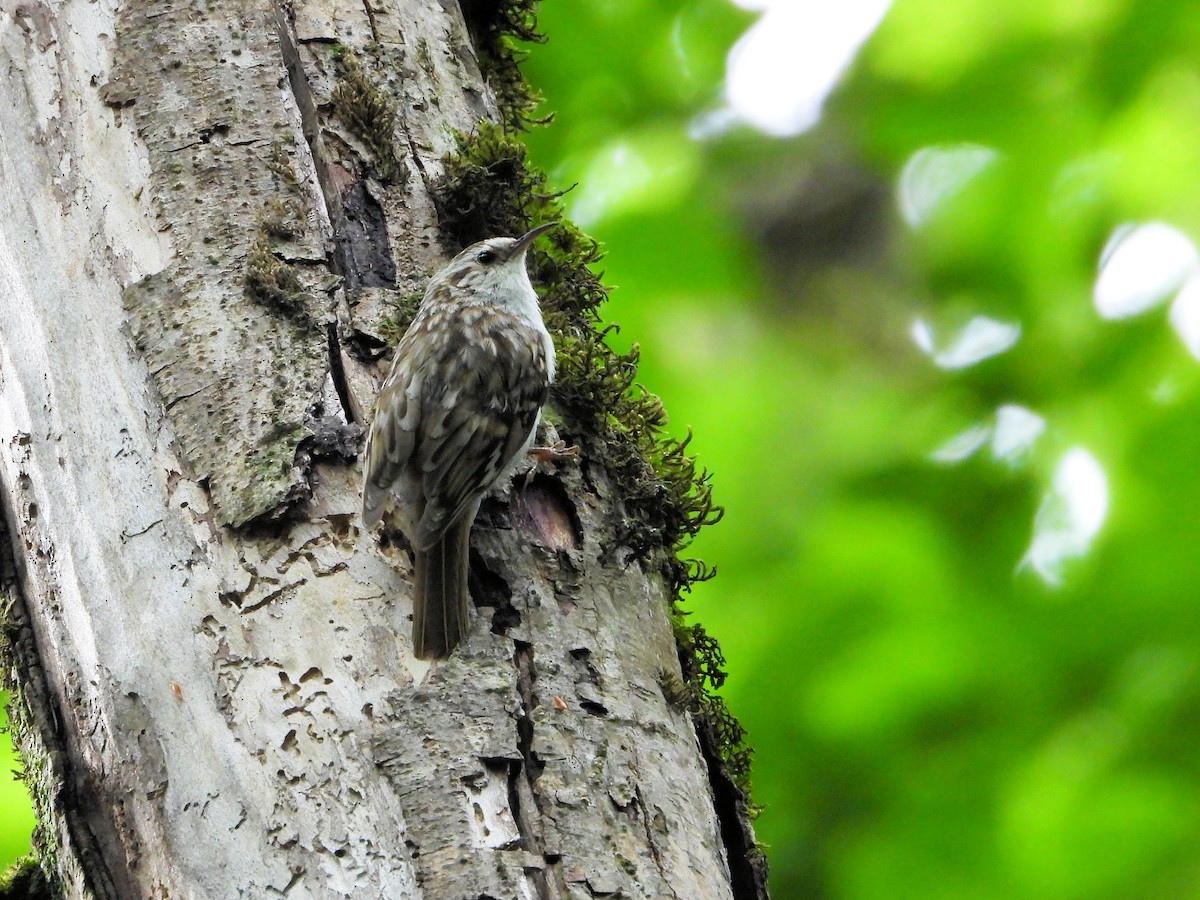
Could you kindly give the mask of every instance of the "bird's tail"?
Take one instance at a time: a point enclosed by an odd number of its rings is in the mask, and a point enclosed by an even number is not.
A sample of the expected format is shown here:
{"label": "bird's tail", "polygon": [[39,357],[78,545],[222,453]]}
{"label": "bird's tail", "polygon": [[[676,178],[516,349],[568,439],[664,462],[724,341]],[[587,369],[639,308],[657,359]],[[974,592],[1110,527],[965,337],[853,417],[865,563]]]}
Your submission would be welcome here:
{"label": "bird's tail", "polygon": [[415,578],[414,593],[413,641],[415,656],[422,659],[446,658],[463,637],[468,626],[468,585],[469,539],[473,516],[467,516],[455,523],[428,549],[414,551]]}

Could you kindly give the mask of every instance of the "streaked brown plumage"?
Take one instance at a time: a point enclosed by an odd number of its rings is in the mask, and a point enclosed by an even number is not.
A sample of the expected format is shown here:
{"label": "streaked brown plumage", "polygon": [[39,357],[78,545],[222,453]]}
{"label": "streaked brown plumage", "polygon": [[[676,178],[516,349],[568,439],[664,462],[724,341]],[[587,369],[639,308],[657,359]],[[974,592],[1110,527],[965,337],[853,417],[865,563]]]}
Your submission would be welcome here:
{"label": "streaked brown plumage", "polygon": [[497,482],[509,475],[530,447],[554,372],[554,350],[525,267],[525,254],[533,239],[551,225],[544,225],[518,238],[493,238],[468,247],[431,279],[415,320],[397,346],[393,366],[381,390],[367,443],[363,493],[363,522],[370,528],[388,511],[413,548],[415,570],[413,644],[419,658],[445,658],[459,642],[467,629],[469,605],[467,585],[470,528],[482,499]]}

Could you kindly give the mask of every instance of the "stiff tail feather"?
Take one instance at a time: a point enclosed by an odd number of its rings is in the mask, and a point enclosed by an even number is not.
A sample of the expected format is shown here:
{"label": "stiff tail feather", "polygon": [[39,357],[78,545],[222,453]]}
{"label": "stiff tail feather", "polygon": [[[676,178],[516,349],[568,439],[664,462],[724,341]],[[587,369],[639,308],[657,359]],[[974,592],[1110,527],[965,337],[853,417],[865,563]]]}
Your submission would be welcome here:
{"label": "stiff tail feather", "polygon": [[435,544],[426,550],[414,552],[415,577],[414,594],[413,643],[415,656],[422,659],[438,659],[447,657],[464,636],[468,625],[468,591],[469,537],[473,516],[461,518],[450,527]]}

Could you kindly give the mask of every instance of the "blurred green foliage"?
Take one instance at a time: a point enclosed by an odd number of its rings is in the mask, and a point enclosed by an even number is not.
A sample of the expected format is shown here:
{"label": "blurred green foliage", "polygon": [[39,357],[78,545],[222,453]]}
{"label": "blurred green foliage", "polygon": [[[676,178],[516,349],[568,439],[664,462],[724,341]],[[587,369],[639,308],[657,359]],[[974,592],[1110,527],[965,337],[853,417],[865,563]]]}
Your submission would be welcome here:
{"label": "blurred green foliage", "polygon": [[[1200,369],[1159,305],[1136,318],[1102,319],[1091,298],[1103,247],[1121,223],[1157,220],[1200,236],[1200,15],[1186,2],[897,0],[807,134],[780,141],[741,127],[700,141],[688,136],[693,124],[720,106],[727,52],[755,17],[721,0],[544,3],[539,26],[548,36],[522,67],[557,118],[527,136],[533,159],[548,169],[576,218],[606,245],[605,282],[617,287],[604,313],[642,346],[641,381],[664,398],[678,436],[689,426],[728,515],[688,551],[721,568],[717,579],[696,587],[691,608],[722,641],[732,673],[725,692],[757,751],[753,776],[776,897],[1063,898],[1200,897],[1200,869],[1191,853],[1200,836],[1200,554],[1195,547],[1200,515]],[[1057,588],[1026,564],[1038,517],[1068,449],[1083,448],[1100,466],[1110,502],[1095,540],[1057,562]],[[924,147],[986,150],[976,172],[949,186],[916,227],[905,222],[897,197],[906,163]],[[909,334],[918,316],[943,337],[976,315],[1021,327],[1015,347],[967,367],[940,369]],[[1044,419],[1044,432],[1024,451],[1001,460],[987,443],[957,463],[933,463],[932,453],[969,427],[993,422],[1000,404],[1018,404]]]}
{"label": "blurred green foliage", "polygon": [[[776,898],[1061,898],[1200,897],[1200,669],[1197,528],[1200,524],[1200,370],[1159,305],[1139,316],[1106,321],[1092,302],[1102,248],[1121,223],[1159,220],[1200,236],[1200,16],[1182,0],[1017,0],[897,0],[808,134],[780,141],[742,127],[699,141],[688,130],[720,104],[727,53],[755,16],[722,0],[599,0],[545,3],[539,21],[550,41],[531,48],[524,70],[558,118],[528,135],[533,160],[547,169],[578,221],[606,244],[605,281],[617,287],[604,313],[642,346],[642,382],[665,398],[677,437],[694,427],[693,448],[713,471],[726,520],[702,532],[691,551],[722,570],[695,590],[691,608],[722,641],[732,673],[725,692],[756,747],[754,782]],[[1110,504],[1094,541],[1062,566],[1058,587],[1022,566],[1066,450],[1084,447],[1103,471]],[[918,316],[942,339],[977,314],[1021,326],[1015,347],[960,369],[939,368],[909,333]],[[919,150],[967,148],[989,152],[912,227],[896,197],[906,165]],[[1025,452],[1000,460],[987,443],[956,463],[933,463],[933,452],[970,427],[993,422],[1000,404],[1019,404],[1045,419],[1045,429]],[[7,781],[0,798],[0,857],[25,852],[30,824]]]}
{"label": "blurred green foliage", "polygon": [[0,767],[0,873],[15,859],[30,852],[30,843],[33,826],[33,817],[29,797],[22,782],[13,777],[21,770],[20,761],[14,752],[7,728],[7,717],[6,710],[9,694],[0,690]]}

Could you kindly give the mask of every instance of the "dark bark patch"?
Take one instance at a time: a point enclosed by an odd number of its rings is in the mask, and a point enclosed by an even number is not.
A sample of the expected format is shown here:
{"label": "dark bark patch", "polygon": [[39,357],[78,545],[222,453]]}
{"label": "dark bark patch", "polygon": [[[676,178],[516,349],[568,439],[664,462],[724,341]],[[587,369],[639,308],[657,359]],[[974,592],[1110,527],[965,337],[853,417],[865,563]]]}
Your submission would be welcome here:
{"label": "dark bark patch", "polygon": [[366,363],[375,363],[391,352],[391,345],[385,340],[375,335],[354,328],[345,339],[344,343],[351,356]]}
{"label": "dark bark patch", "polygon": [[341,188],[341,216],[335,224],[335,240],[337,244],[337,268],[350,286],[395,288],[396,284],[396,267],[392,256],[385,215],[381,205],[369,191],[362,180],[353,180]]}
{"label": "dark bark patch", "polygon": [[515,641],[515,660],[518,674],[517,685],[523,708],[517,719],[518,749],[524,764],[524,774],[532,787],[546,767],[533,749],[533,738],[534,726],[533,711],[539,705],[533,689],[537,676],[535,667],[533,645],[522,641]]}

